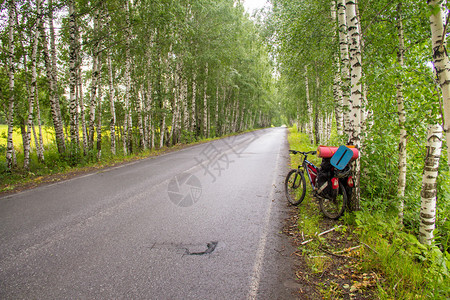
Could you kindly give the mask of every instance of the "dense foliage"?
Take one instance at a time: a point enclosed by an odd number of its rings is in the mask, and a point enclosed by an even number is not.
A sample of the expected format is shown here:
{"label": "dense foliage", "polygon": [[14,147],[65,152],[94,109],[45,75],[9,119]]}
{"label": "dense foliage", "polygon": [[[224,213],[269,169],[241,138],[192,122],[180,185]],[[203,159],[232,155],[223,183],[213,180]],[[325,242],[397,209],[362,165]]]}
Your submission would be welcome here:
{"label": "dense foliage", "polygon": [[[355,221],[361,233],[361,239],[377,245],[379,257],[370,257],[370,268],[377,268],[391,277],[385,286],[380,288],[381,297],[401,297],[395,289],[395,279],[410,271],[397,269],[407,261],[418,261],[416,273],[426,267],[426,280],[435,279],[437,288],[431,292],[405,286],[402,292],[405,298],[421,292],[432,293],[425,296],[438,298],[449,293],[438,280],[448,280],[448,265],[450,233],[450,179],[447,152],[448,144],[444,140],[437,181],[437,205],[435,239],[433,244],[428,248],[418,243],[421,202],[422,176],[427,150],[427,128],[437,123],[443,125],[444,121],[440,88],[433,73],[430,22],[431,9],[426,1],[368,1],[362,0],[358,2],[362,47],[362,57],[364,97],[363,109],[367,117],[363,125],[361,150],[361,211],[346,221]],[[311,142],[327,144],[327,140],[317,138],[317,133],[325,130],[324,126],[307,126],[311,116],[317,124],[335,110],[338,103],[333,79],[342,67],[342,54],[339,50],[338,23],[332,16],[332,1],[272,0],[273,10],[267,22],[272,29],[271,46],[277,53],[278,70],[280,74],[279,87],[283,97],[283,105],[290,124],[299,124],[299,128],[316,136]],[[397,104],[399,82],[402,86],[406,136],[406,184],[403,197],[404,205],[402,219],[399,220],[399,147],[401,128]],[[339,136],[332,135],[330,144],[346,143],[349,139],[345,133]],[[399,19],[403,21],[404,49],[399,46]],[[394,252],[405,256],[404,261],[393,259]],[[399,51],[403,51],[403,63],[399,59]],[[304,71],[308,65],[308,74]],[[334,131],[337,124],[334,120]],[[306,110],[310,104],[312,109]]]}
{"label": "dense foliage", "polygon": [[[59,152],[58,160],[65,160],[74,165],[103,156],[121,155],[183,143],[269,125],[276,114],[272,86],[272,64],[259,30],[239,1],[228,0],[212,1],[199,0],[191,1],[154,0],[124,1],[55,0],[51,1],[0,1],[1,17],[0,38],[2,51],[0,55],[0,123],[7,124],[10,116],[9,105],[13,103],[11,123],[16,133],[22,132],[23,142],[15,138],[10,141],[15,144],[10,153],[12,165],[8,160],[7,141],[9,133],[3,130],[0,142],[1,152],[7,155],[1,159],[0,172],[13,171],[23,168],[34,171],[43,167],[49,156],[56,157],[52,152]],[[56,137],[40,145],[38,128],[52,134]],[[36,88],[33,94],[32,60],[36,59]],[[31,165],[24,163],[27,142],[31,148]],[[38,32],[37,54],[33,54],[34,38]],[[40,146],[46,149],[38,159]],[[14,82],[13,89],[9,84],[12,75]]]}

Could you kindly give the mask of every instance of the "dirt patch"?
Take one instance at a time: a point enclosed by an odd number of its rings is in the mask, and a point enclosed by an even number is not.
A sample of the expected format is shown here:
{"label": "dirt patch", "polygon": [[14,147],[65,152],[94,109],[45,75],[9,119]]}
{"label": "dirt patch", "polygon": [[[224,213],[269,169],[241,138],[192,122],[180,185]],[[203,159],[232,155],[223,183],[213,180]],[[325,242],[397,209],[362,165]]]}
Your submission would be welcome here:
{"label": "dirt patch", "polygon": [[[340,225],[339,228],[321,236],[305,236],[299,226],[298,207],[291,207],[290,215],[285,224],[283,231],[291,240],[297,250],[292,255],[296,258],[295,271],[300,287],[298,292],[301,299],[374,299],[376,284],[378,278],[376,273],[368,271],[364,272],[362,268],[361,251],[364,251],[364,246],[359,241],[352,227],[346,226],[341,222],[323,218],[320,223],[318,233],[325,231]],[[319,208],[314,213],[320,214]],[[309,240],[313,241],[304,243]]]}

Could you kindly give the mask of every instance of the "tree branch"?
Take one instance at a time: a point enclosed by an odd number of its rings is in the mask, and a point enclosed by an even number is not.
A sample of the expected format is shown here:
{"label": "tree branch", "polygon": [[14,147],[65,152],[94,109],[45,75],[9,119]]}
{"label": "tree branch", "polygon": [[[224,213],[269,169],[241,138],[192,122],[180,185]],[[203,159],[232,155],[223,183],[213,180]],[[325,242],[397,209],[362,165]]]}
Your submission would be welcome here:
{"label": "tree branch", "polygon": [[447,14],[447,18],[445,23],[442,35],[442,40],[441,38],[440,45],[442,46],[444,45],[444,41],[446,34],[448,24],[449,20],[450,14]]}

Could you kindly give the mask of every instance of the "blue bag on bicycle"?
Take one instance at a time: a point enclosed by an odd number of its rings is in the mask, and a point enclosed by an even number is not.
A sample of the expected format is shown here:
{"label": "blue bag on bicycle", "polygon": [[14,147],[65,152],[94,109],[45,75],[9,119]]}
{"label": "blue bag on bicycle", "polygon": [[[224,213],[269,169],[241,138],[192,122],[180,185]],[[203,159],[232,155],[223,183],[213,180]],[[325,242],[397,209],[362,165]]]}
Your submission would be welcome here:
{"label": "blue bag on bicycle", "polygon": [[332,156],[330,161],[331,165],[335,167],[336,169],[341,170],[345,168],[352,158],[353,156],[353,151],[344,145],[341,145],[337,150],[333,156]]}

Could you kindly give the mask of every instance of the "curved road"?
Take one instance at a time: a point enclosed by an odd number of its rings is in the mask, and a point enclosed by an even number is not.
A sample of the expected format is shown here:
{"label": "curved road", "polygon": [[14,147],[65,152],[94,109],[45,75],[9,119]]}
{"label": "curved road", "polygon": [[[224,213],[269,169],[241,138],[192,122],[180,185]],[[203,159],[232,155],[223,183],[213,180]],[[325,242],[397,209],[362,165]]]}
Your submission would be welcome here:
{"label": "curved road", "polygon": [[280,233],[287,210],[282,184],[287,170],[288,150],[286,128],[270,128],[191,147],[175,152],[86,175],[63,182],[34,189],[0,199],[0,299],[74,299],[105,299],[122,298],[145,299],[294,299],[297,286],[293,276],[292,249],[287,239]]}

